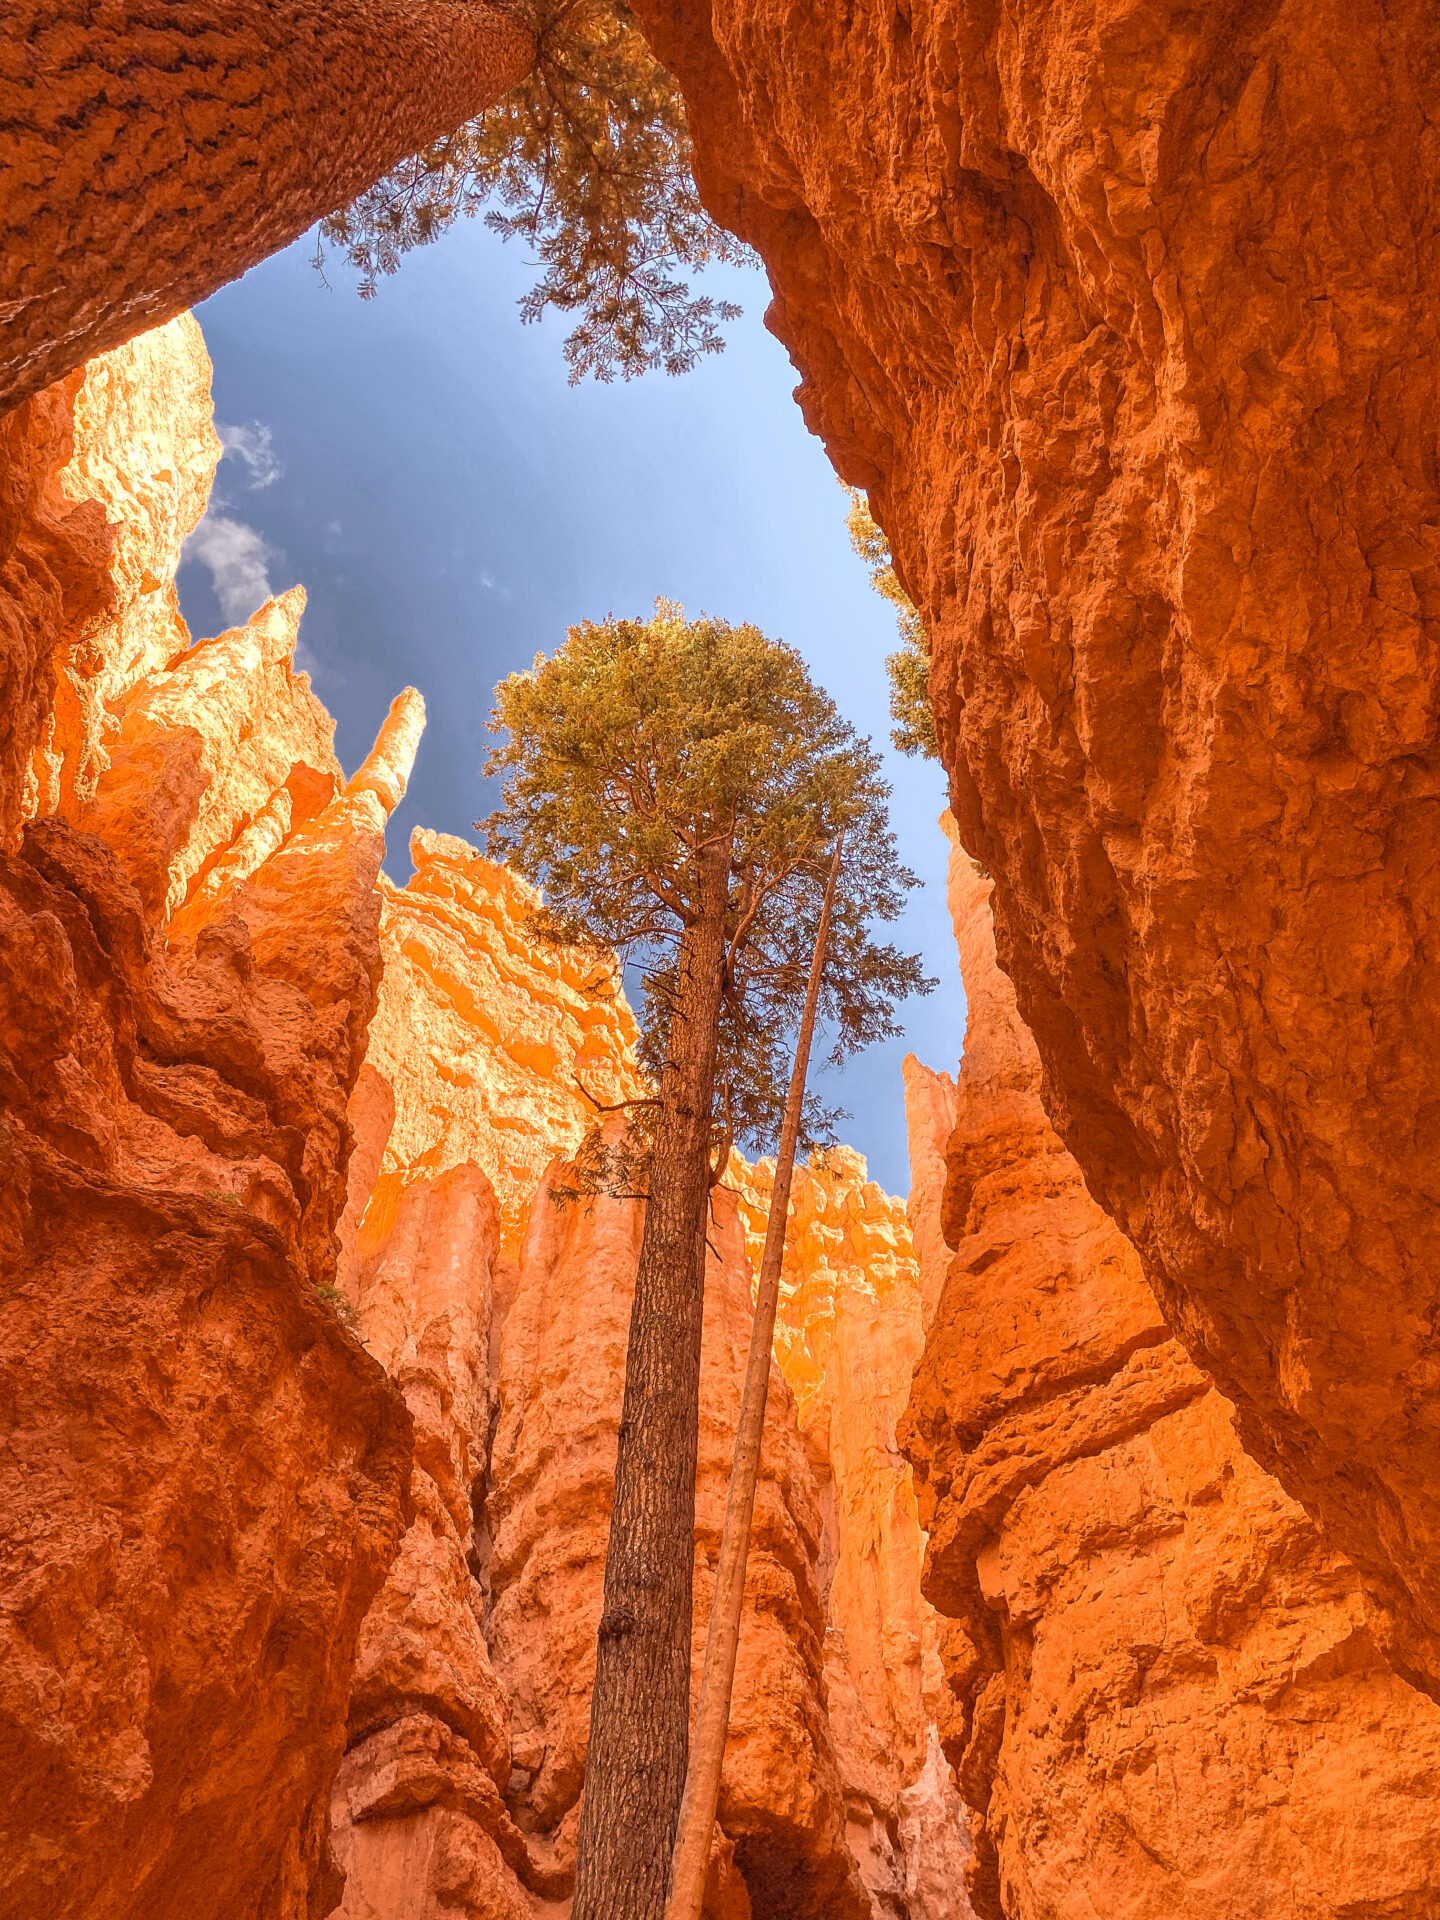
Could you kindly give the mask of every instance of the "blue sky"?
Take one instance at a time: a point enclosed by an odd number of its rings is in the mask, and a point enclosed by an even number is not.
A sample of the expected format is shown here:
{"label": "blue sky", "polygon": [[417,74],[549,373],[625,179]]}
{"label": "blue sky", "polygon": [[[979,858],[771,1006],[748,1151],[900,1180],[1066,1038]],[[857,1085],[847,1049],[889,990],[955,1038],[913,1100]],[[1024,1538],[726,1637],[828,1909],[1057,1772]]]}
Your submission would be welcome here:
{"label": "blue sky", "polygon": [[557,320],[522,327],[514,306],[530,279],[522,252],[467,220],[407,261],[368,303],[332,268],[329,289],[311,267],[306,242],[271,259],[197,309],[214,364],[215,415],[227,444],[207,521],[192,539],[179,579],[184,612],[197,636],[244,618],[265,592],[301,582],[309,593],[301,647],[317,691],[337,719],[337,751],[348,770],[364,756],[393,695],[408,682],[425,694],[430,719],[409,793],[391,826],[389,872],[406,878],[410,829],[417,823],[466,836],[496,800],[480,773],[493,685],[559,643],[574,620],[647,613],[658,595],[733,621],[749,620],[798,647],[845,714],[885,750],[901,853],[923,880],[896,936],[923,955],[941,987],[904,1008],[905,1040],[867,1051],[822,1089],[852,1111],[841,1133],[869,1157],[872,1176],[896,1193],[908,1188],[900,1060],[909,1047],[931,1066],[953,1070],[962,1045],[964,1005],[944,897],[945,844],[935,821],[945,797],[939,769],[890,753],[884,657],[895,645],[894,619],[848,546],[845,496],[791,398],[795,371],[761,322],[768,291],[761,273],[728,268],[707,278],[745,307],[725,350],[688,376],[568,387]]}

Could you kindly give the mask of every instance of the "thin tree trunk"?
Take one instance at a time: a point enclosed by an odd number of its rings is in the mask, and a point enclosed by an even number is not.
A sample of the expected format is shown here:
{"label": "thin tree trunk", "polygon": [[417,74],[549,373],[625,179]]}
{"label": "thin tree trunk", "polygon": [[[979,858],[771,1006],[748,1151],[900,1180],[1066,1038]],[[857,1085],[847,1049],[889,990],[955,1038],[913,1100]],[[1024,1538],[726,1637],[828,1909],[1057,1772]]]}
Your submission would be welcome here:
{"label": "thin tree trunk", "polygon": [[731,847],[728,838],[700,853],[700,914],[683,938],[649,1179],[649,1191],[630,1329],[580,1829],[572,1920],[661,1920],[687,1754],[693,1594],[694,1516],[706,1219],[709,1199],[711,1129]]}
{"label": "thin tree trunk", "polygon": [[0,414],[97,354],[182,311],[290,241],[383,176],[392,166],[494,103],[526,75],[536,52],[531,34],[510,12],[462,0],[10,0],[0,46]]}
{"label": "thin tree trunk", "polygon": [[779,1143],[746,1372],[690,1756],[676,1838],[665,1920],[700,1920],[730,1713],[748,1554],[761,1451],[792,1177],[812,1040],[841,853],[837,843],[827,883]]}

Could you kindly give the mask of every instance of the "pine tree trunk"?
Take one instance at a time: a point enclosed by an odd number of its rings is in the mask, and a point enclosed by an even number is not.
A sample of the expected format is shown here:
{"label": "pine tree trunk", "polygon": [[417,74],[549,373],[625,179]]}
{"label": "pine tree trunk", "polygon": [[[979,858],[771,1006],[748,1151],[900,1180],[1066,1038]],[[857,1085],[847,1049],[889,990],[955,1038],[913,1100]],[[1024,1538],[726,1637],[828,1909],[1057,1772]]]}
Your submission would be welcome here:
{"label": "pine tree trunk", "polygon": [[700,1920],[727,1735],[745,1587],[745,1576],[759,1471],[792,1177],[830,926],[844,842],[833,855],[816,938],[778,1148],[730,1481],[691,1748],[677,1832],[665,1920]]}
{"label": "pine tree trunk", "polygon": [[572,1920],[661,1920],[687,1758],[700,1361],[711,1120],[722,980],[730,845],[728,840],[701,852],[700,917],[684,934],[650,1171],[648,1199],[631,1321],[578,1850]]}
{"label": "pine tree trunk", "polygon": [[0,414],[86,361],[191,306],[349,201],[403,159],[494,103],[522,79],[535,58],[532,36],[510,12],[464,0],[9,0],[0,47]]}

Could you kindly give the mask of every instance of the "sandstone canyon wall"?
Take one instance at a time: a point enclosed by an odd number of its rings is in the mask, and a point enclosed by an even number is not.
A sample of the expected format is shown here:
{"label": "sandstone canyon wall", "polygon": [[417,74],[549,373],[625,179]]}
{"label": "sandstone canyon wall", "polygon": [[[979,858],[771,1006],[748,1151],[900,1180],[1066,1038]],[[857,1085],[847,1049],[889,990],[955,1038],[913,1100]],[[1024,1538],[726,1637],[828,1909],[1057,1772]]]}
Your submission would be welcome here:
{"label": "sandstone canyon wall", "polygon": [[[983,1920],[1139,1919],[1418,1920],[1440,1909],[1440,1709],[1388,1669],[1370,1632],[1357,1573],[1325,1545],[1306,1513],[1241,1450],[1230,1405],[1195,1367],[1159,1316],[1134,1251],[1100,1209],[1042,1110],[1040,1061],[996,960],[987,880],[956,845],[950,885],[968,1002],[967,1035],[948,1140],[943,1215],[954,1251],[900,1435],[915,1466],[929,1538],[924,1591],[953,1624],[943,1650],[954,1707],[941,1723],[975,1824],[974,1902]],[[917,1099],[910,1109],[919,1161],[934,1150],[936,1109]]]}
{"label": "sandstone canyon wall", "polygon": [[377,878],[387,809],[362,775],[347,788],[330,744],[333,727],[290,662],[303,595],[267,604],[248,625],[190,649],[172,581],[182,539],[202,510],[218,450],[208,414],[208,359],[195,322],[183,318],[94,364],[12,417],[0,622],[6,635],[5,851],[0,856],[0,1076],[4,1267],[0,1603],[0,1910],[9,1915],[237,1914],[289,1920],[330,1904],[339,1888],[325,1842],[328,1783],[341,1750],[356,1635],[401,1534],[410,1459],[410,1419],[383,1370],[340,1325],[317,1291],[332,1281],[349,1135],[346,1115],[379,977]]}
{"label": "sandstone canyon wall", "polygon": [[1168,1322],[1232,1400],[1245,1448],[1301,1500],[1365,1576],[1396,1659],[1440,1689],[1440,1441],[1431,1415],[1436,1379],[1440,877],[1436,859],[1440,478],[1436,439],[1440,18],[1428,0],[1221,0],[1209,5],[901,0],[802,10],[775,0],[637,0],[642,21],[684,88],[705,201],[764,256],[775,296],[769,319],[800,370],[799,402],[845,478],[865,488],[930,637],[936,721],[963,841],[994,872],[997,945],[1043,1062],[1046,1109],[1100,1201],[1139,1250]]}
{"label": "sandstone canyon wall", "polygon": [[[414,874],[403,890],[381,880],[383,976],[366,1064],[351,1105],[356,1135],[341,1273],[364,1335],[405,1391],[417,1431],[416,1522],[362,1638],[347,1757],[335,1789],[336,1850],[350,1873],[342,1912],[352,1918],[561,1911],[573,1874],[627,1328],[642,1219],[635,1202],[558,1203],[553,1192],[595,1112],[579,1088],[607,1101],[638,1091],[634,1021],[621,997],[594,992],[594,959],[539,944],[524,925],[535,896],[460,840],[417,830]],[[894,1454],[893,1425],[920,1342],[918,1280],[901,1206],[865,1183],[863,1161],[842,1155],[831,1173],[801,1175],[805,1232],[792,1254],[782,1355],[772,1388],[708,1909],[713,1916],[809,1915],[966,1920],[960,1873],[966,1846],[958,1802],[926,1717],[919,1581],[921,1539],[908,1469]],[[697,1679],[749,1330],[749,1238],[762,1229],[769,1171],[736,1161],[717,1200],[707,1285],[697,1517]],[[837,1337],[837,1295],[870,1303]],[[864,1365],[857,1353],[879,1320],[888,1346]],[[787,1380],[826,1410],[799,1418]],[[840,1378],[842,1346],[863,1383]],[[930,1697],[943,1693],[931,1648]]]}
{"label": "sandstone canyon wall", "polygon": [[[108,355],[30,406],[9,493],[7,850],[3,857],[6,1499],[0,1759],[7,1788],[0,1912],[422,1920],[563,1914],[571,1883],[628,1316],[642,1216],[636,1202],[557,1203],[555,1185],[601,1102],[640,1092],[632,1014],[588,958],[533,940],[530,890],[460,841],[417,830],[405,888],[380,874],[386,816],[401,799],[424,721],[418,694],[398,697],[365,764],[347,783],[333,752],[333,724],[293,662],[304,592],[269,601],[243,626],[191,645],[173,585],[182,540],[203,510],[216,459],[203,341],[186,318]],[[707,1909],[712,1919],[966,1920],[960,1806],[932,1724],[942,1687],[913,1489],[893,1432],[921,1340],[919,1279],[902,1210],[844,1153],[802,1175]],[[697,1541],[697,1677],[749,1330],[752,1239],[763,1223],[770,1170],[736,1161],[715,1203],[707,1300]]]}
{"label": "sandstone canyon wall", "polygon": [[[20,410],[3,496],[0,925],[0,1346],[6,1450],[0,1457],[0,1914],[104,1918],[176,1912],[238,1920],[562,1920],[571,1883],[639,1207],[556,1201],[595,1104],[638,1091],[632,1015],[590,960],[532,939],[527,888],[458,839],[418,831],[404,888],[380,873],[386,818],[401,797],[424,719],[418,694],[398,697],[364,766],[346,782],[327,715],[292,662],[304,594],[272,600],[241,627],[191,646],[173,590],[180,544],[203,507],[216,456],[203,342],[186,319],[120,349]],[[906,1064],[914,1181],[907,1209],[842,1148],[797,1173],[735,1700],[707,1901],[709,1920],[1092,1920],[1095,1914],[1199,1920],[1420,1920],[1440,1909],[1440,1712],[1387,1667],[1356,1569],[1240,1443],[1252,1433],[1160,1317],[1144,1269],[1045,1113],[1046,1071],[995,954],[989,881],[956,849],[951,892],[971,1011],[959,1081]],[[696,1676],[748,1333],[751,1273],[774,1170],[734,1158],[715,1203],[707,1297],[697,1534]]]}

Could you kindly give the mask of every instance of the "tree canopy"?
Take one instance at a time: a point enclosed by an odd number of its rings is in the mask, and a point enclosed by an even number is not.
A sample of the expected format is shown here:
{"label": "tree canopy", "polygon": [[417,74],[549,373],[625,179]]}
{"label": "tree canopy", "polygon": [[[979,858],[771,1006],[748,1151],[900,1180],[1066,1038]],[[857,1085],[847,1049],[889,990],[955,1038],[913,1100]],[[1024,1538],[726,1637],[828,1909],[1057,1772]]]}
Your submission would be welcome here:
{"label": "tree canopy", "polygon": [[529,243],[542,274],[520,303],[522,320],[538,321],[548,308],[579,316],[564,348],[574,383],[588,373],[604,381],[660,368],[678,374],[724,346],[719,323],[739,316],[737,306],[694,293],[683,274],[710,262],[749,259],[748,250],[715,225],[701,207],[693,182],[683,104],[671,76],[654,58],[625,0],[526,0],[517,10],[536,36],[537,62],[527,79],[500,104],[414,156],[321,224],[317,265],[331,244],[359,274],[361,295],[369,298],[412,248],[433,241],[461,216],[481,212],[494,232]]}
{"label": "tree canopy", "polygon": [[852,503],[846,521],[853,549],[868,564],[874,589],[894,606],[902,645],[885,659],[890,685],[891,740],[901,753],[940,760],[929,693],[930,647],[924,623],[897,577],[887,537],[874,519],[864,495],[857,489],[846,488]]}
{"label": "tree canopy", "polygon": [[[485,823],[489,851],[543,888],[548,937],[617,954],[641,971],[641,1064],[657,1072],[674,1006],[674,963],[681,935],[700,910],[698,849],[721,833],[733,833],[715,1130],[717,1167],[731,1143],[764,1149],[775,1137],[789,1070],[786,1043],[798,1014],[833,845],[843,832],[844,850],[821,1005],[836,1060],[897,1031],[892,1010],[899,997],[929,988],[917,958],[870,937],[873,921],[894,921],[915,878],[898,860],[877,756],[812,681],[798,653],[749,626],[704,619],[688,623],[678,607],[661,602],[650,621],[610,620],[573,627],[563,648],[498,687],[493,725],[503,736],[486,768],[504,778],[504,806]],[[807,1106],[803,1145],[824,1144],[836,1118],[812,1098]]]}

